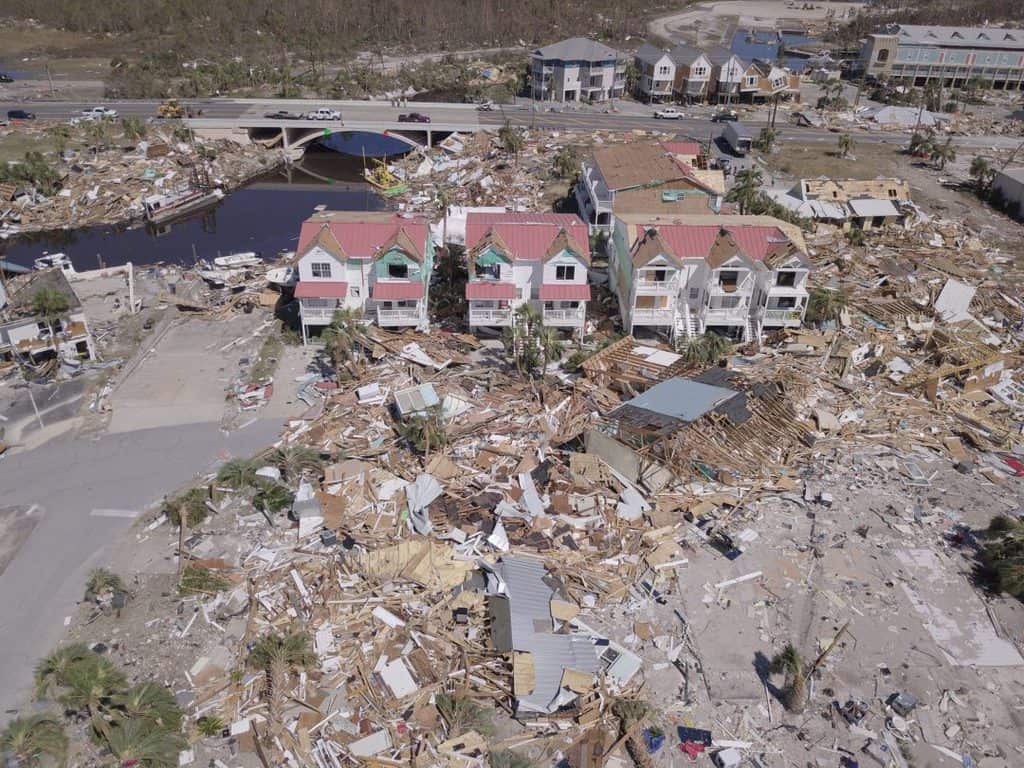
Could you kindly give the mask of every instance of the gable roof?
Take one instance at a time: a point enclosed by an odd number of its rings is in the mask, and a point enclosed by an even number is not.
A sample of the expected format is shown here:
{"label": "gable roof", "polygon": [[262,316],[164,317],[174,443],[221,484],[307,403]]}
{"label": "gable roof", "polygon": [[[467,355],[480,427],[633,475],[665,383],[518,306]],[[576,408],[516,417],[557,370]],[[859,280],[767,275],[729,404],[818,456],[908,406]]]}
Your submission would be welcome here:
{"label": "gable roof", "polygon": [[901,42],[923,45],[947,45],[1016,50],[1024,50],[1024,29],[992,27],[969,27],[910,25],[894,25],[887,30],[888,34],[896,34]]}
{"label": "gable roof", "polygon": [[590,263],[589,252],[589,248],[585,251],[579,244],[574,237],[567,232],[564,228],[560,228],[548,247],[543,260],[547,261],[565,251],[569,251],[588,264]]}
{"label": "gable roof", "polygon": [[340,261],[346,261],[347,257],[343,249],[337,239],[332,232],[329,224],[325,222],[320,227],[306,243],[302,248],[297,251],[296,257],[300,258],[304,256],[315,248],[320,248]]}
{"label": "gable roof", "polygon": [[415,261],[422,263],[423,259],[423,254],[422,250],[411,238],[404,226],[400,226],[391,238],[378,248],[375,258],[379,258],[391,250],[398,249],[410,257]]}
{"label": "gable roof", "polygon": [[656,186],[660,183],[685,179],[700,187],[704,186],[696,178],[686,163],[678,161],[664,145],[656,142],[635,142],[626,144],[604,147],[594,151],[593,156],[594,163],[609,189],[613,191],[642,186]]}
{"label": "gable roof", "polygon": [[704,56],[704,52],[696,47],[684,44],[678,44],[671,49],[669,54],[673,61],[678,65],[686,66],[692,64],[701,57]]}
{"label": "gable roof", "polygon": [[722,266],[738,255],[742,260],[747,260],[743,251],[733,235],[727,229],[721,228],[705,258],[707,264],[714,269]]}
{"label": "gable roof", "polygon": [[[784,232],[776,226],[754,225],[708,225],[669,224],[657,226],[656,231],[660,239],[667,245],[678,260],[689,258],[703,258],[713,267],[717,267],[737,252],[752,261],[758,262],[796,246]],[[637,244],[651,233],[649,228],[638,240]],[[718,243],[724,232],[727,238],[724,242]],[[642,266],[634,255],[634,265]]]}
{"label": "gable roof", "polygon": [[713,65],[720,66],[725,64],[735,57],[739,62],[745,66],[744,60],[728,48],[721,46],[717,46],[705,51],[705,55]]}
{"label": "gable roof", "polygon": [[506,246],[513,260],[542,261],[547,258],[549,249],[560,232],[564,230],[576,246],[575,250],[586,264],[590,262],[589,229],[579,217],[573,214],[537,213],[499,213],[471,212],[467,215],[466,228],[466,247],[471,251],[488,234],[497,235]]}
{"label": "gable roof", "polygon": [[635,52],[635,58],[645,63],[653,65],[667,55],[666,51],[646,41],[642,47]]}
{"label": "gable roof", "polygon": [[81,308],[81,303],[63,271],[57,267],[49,269],[32,271],[26,274],[20,274],[8,279],[6,286],[8,304],[3,308],[10,318],[25,318],[35,316],[34,301],[36,294],[45,289],[52,290],[64,295],[68,301],[68,311],[72,312]]}
{"label": "gable roof", "polygon": [[613,59],[620,59],[624,57],[622,53],[597,41],[582,37],[574,37],[536,49],[532,52],[533,56],[543,59],[602,61]]}
{"label": "gable roof", "polygon": [[678,267],[681,266],[681,261],[669,243],[661,237],[658,229],[651,228],[644,231],[643,235],[639,238],[632,248],[631,257],[632,262],[635,267],[643,267],[659,256],[664,256]]}
{"label": "gable roof", "polygon": [[392,212],[347,212],[325,211],[316,213],[304,222],[300,230],[297,253],[302,254],[311,240],[327,225],[341,252],[349,259],[369,260],[375,258],[382,245],[392,242],[400,230],[404,230],[409,240],[413,245],[413,250],[421,259],[430,235],[426,217],[402,215]]}

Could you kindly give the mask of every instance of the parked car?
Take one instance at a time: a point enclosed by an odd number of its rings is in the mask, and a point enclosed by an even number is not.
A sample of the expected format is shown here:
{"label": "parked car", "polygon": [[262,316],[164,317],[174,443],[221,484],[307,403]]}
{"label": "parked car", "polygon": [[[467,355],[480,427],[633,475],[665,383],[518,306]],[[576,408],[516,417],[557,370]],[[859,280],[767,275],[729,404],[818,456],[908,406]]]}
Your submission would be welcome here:
{"label": "parked car", "polygon": [[681,119],[685,115],[675,107],[665,107],[654,112],[654,117],[657,119]]}
{"label": "parked car", "polygon": [[398,118],[398,122],[419,123],[430,123],[431,121],[430,117],[421,113],[413,112],[412,113],[400,114]]}
{"label": "parked car", "polygon": [[22,109],[15,109],[7,111],[7,118],[10,120],[32,120],[36,119],[36,114]]}
{"label": "parked car", "polygon": [[14,83],[14,78],[4,73],[0,72],[0,83]]}
{"label": "parked car", "polygon": [[492,100],[487,100],[482,102],[477,105],[477,110],[482,111],[493,111],[495,105]]}
{"label": "parked car", "polygon": [[322,107],[308,113],[306,117],[310,120],[332,120],[336,121],[341,119],[341,115],[340,111]]}
{"label": "parked car", "polygon": [[737,113],[729,111],[731,112],[721,112],[712,116],[711,121],[716,123],[729,122],[737,122],[739,119]]}
{"label": "parked car", "polygon": [[116,110],[101,106],[97,106],[81,111],[82,118],[89,119],[117,118],[118,114]]}

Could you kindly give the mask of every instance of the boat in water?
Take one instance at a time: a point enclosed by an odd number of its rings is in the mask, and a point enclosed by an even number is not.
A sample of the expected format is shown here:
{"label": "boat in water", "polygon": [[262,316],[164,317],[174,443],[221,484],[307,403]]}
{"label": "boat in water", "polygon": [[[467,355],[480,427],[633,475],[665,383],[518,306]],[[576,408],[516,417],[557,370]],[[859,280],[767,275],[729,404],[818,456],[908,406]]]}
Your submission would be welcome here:
{"label": "boat in water", "polygon": [[384,161],[377,159],[373,164],[363,169],[364,178],[385,197],[392,197],[408,191],[409,185],[403,182],[390,171]]}
{"label": "boat in water", "polygon": [[164,224],[198,210],[214,205],[224,198],[224,192],[219,189],[211,189],[207,190],[190,188],[180,191],[149,196],[143,199],[146,218],[152,224]]}
{"label": "boat in water", "polygon": [[285,266],[267,270],[266,277],[269,282],[280,287],[294,287],[298,281],[298,272],[295,266]]}
{"label": "boat in water", "polygon": [[44,255],[34,260],[34,266],[36,270],[45,270],[55,268],[59,268],[66,274],[75,274],[75,269],[69,256],[63,253],[53,253],[55,254],[44,253]]}
{"label": "boat in water", "polygon": [[261,266],[263,262],[259,255],[254,252],[242,252],[223,256],[219,256],[213,259],[213,263],[218,267],[225,268],[243,268]]}

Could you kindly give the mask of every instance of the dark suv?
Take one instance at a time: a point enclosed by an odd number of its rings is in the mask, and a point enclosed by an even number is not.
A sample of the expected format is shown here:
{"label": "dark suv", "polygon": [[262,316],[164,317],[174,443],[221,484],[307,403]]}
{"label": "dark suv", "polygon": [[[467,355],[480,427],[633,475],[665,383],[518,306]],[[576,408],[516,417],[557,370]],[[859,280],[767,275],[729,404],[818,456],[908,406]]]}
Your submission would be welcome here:
{"label": "dark suv", "polygon": [[36,119],[36,114],[20,109],[15,109],[7,111],[7,118],[10,120],[32,120]]}

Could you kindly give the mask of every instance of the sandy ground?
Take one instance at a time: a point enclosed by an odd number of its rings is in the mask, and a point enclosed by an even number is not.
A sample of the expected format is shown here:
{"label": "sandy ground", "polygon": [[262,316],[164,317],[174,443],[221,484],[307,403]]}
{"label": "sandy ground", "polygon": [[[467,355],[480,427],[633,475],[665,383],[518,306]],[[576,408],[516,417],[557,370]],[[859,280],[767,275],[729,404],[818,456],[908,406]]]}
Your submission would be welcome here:
{"label": "sandy ground", "polygon": [[[791,25],[801,28],[809,24],[825,22],[830,16],[836,20],[853,18],[863,3],[822,1],[809,3],[775,0],[724,0],[719,2],[703,3],[689,7],[686,11],[656,19],[647,26],[651,34],[674,42],[698,42],[702,44],[728,43],[728,34],[733,27],[750,28],[770,28]],[[814,8],[802,8],[810,4]]]}

